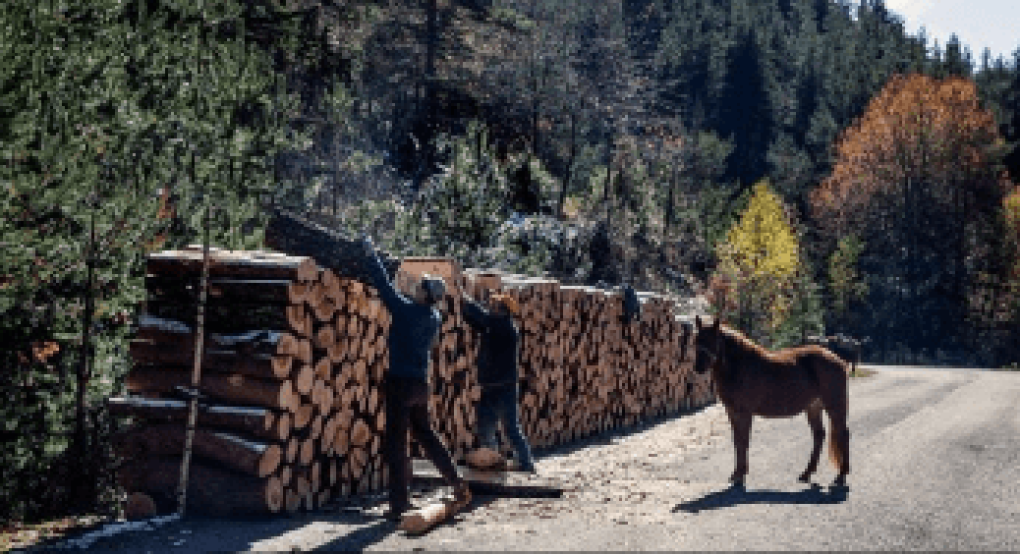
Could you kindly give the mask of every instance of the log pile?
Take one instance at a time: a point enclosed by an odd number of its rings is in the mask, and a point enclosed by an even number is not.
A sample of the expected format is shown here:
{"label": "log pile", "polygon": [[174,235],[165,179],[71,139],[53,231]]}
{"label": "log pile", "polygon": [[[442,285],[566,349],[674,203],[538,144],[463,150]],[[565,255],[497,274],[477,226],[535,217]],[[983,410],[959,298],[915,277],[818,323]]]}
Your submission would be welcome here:
{"label": "log pile", "polygon": [[695,374],[692,369],[693,358],[688,350],[689,332],[672,314],[672,303],[661,297],[644,294],[641,320],[623,324],[623,298],[621,293],[586,287],[562,286],[555,281],[508,276],[502,279],[501,289],[516,299],[521,307],[521,417],[523,426],[534,447],[554,446],[608,430],[632,425],[645,420],[711,402],[711,392],[707,378]]}
{"label": "log pile", "polygon": [[[380,490],[389,480],[382,461],[382,431],[385,421],[381,384],[386,372],[388,316],[373,288],[319,267],[309,258],[259,252],[236,252],[213,249],[200,394],[204,396],[194,442],[192,480],[197,486],[189,487],[189,511],[268,513],[316,508],[338,495],[362,494]],[[115,444],[125,463],[119,479],[128,491],[150,493],[165,499],[174,493],[184,441],[185,401],[175,400],[175,387],[189,384],[194,352],[193,334],[201,252],[195,249],[157,253],[148,258],[146,307],[131,349],[134,364],[125,381],[131,397],[109,400],[114,414],[132,416],[136,424],[122,433]],[[206,486],[209,480],[229,482],[231,494],[223,495],[222,486]]]}
{"label": "log pile", "polygon": [[[389,316],[375,289],[335,268],[321,268],[309,257],[213,249],[212,257],[198,429],[195,435],[188,509],[216,513],[276,513],[318,508],[332,498],[383,490],[390,477],[382,455],[385,424],[384,383],[388,361]],[[521,413],[524,430],[534,448],[549,447],[712,401],[708,378],[693,374],[689,331],[676,320],[668,299],[643,294],[642,320],[624,325],[622,294],[599,289],[563,286],[553,280],[468,271],[463,277],[456,267],[450,292],[439,304],[444,324],[433,350],[431,411],[435,428],[459,461],[477,446],[474,417],[481,390],[476,381],[477,338],[462,317],[460,289],[481,300],[493,289],[513,295],[521,307]],[[173,497],[183,448],[186,402],[175,398],[175,387],[190,383],[201,250],[191,248],[149,255],[147,270],[147,298],[137,337],[130,346],[134,364],[126,380],[130,397],[110,400],[111,412],[131,417],[134,425],[122,432],[114,444],[125,461],[119,477],[125,489],[167,499]],[[400,271],[397,283],[410,283],[414,276]],[[420,455],[419,446],[411,443],[411,455]]]}

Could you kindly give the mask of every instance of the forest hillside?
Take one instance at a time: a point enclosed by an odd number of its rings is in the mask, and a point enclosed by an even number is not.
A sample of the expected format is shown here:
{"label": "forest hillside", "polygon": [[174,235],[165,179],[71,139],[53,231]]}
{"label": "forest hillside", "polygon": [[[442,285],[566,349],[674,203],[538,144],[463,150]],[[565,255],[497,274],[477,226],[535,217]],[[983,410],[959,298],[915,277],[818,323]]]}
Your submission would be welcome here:
{"label": "forest hillside", "polygon": [[121,391],[145,280],[144,259],[149,252],[207,241],[222,248],[262,248],[268,206],[286,206],[350,236],[370,231],[383,249],[397,256],[455,256],[463,265],[554,277],[565,284],[618,285],[708,300],[713,311],[770,347],[802,343],[808,336],[840,333],[868,339],[866,361],[1007,366],[1020,362],[1020,50],[1008,60],[906,34],[902,21],[878,0],[383,0],[9,0],[0,14],[0,364],[0,437],[0,521],[115,507],[109,439],[115,428],[102,400]]}

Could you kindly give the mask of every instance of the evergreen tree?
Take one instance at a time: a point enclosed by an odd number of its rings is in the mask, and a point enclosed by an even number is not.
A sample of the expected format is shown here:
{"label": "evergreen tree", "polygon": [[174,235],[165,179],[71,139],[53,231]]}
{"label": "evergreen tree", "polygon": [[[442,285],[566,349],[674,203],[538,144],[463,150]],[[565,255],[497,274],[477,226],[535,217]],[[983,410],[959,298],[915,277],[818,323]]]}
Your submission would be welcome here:
{"label": "evergreen tree", "polygon": [[[301,135],[285,130],[294,104],[273,71],[273,54],[249,36],[245,8],[251,4],[91,0],[64,5],[21,1],[9,3],[1,15],[5,38],[0,49],[3,71],[0,140],[3,193],[0,202],[0,240],[5,246],[0,268],[0,332],[5,337],[1,363],[11,374],[1,385],[10,401],[0,408],[12,446],[0,452],[0,506],[4,517],[32,517],[44,509],[74,509],[93,504],[110,477],[108,449],[92,441],[100,435],[101,400],[116,392],[127,367],[126,340],[132,315],[143,296],[144,256],[152,245],[193,242],[210,207],[217,207],[212,240],[221,247],[251,247],[259,244],[257,208],[261,199],[287,196],[273,176],[273,158],[282,147],[295,147]],[[285,13],[273,24],[281,54],[289,48]],[[160,198],[168,201],[161,211],[172,219],[160,219]]]}
{"label": "evergreen tree", "polygon": [[775,88],[767,66],[767,61],[755,31],[748,31],[739,38],[730,51],[726,85],[718,102],[719,114],[714,126],[718,133],[732,142],[734,149],[726,178],[748,187],[767,173],[766,152],[775,134],[775,119],[772,97]]}

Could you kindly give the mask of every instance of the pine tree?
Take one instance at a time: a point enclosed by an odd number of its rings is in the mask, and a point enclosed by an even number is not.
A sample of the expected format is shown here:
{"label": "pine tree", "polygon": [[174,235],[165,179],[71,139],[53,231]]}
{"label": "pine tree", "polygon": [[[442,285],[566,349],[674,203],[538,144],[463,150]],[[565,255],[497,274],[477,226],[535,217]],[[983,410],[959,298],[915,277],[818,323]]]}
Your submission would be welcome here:
{"label": "pine tree", "polygon": [[[300,133],[288,132],[289,94],[276,83],[272,53],[247,34],[245,4],[238,2],[200,2],[154,3],[143,0],[91,0],[61,5],[20,0],[8,3],[2,13],[0,125],[0,238],[5,254],[0,261],[0,333],[5,337],[0,363],[12,373],[0,385],[8,401],[0,409],[13,445],[0,453],[0,517],[25,517],[45,509],[72,509],[95,501],[103,484],[104,449],[91,444],[100,400],[115,392],[126,369],[127,325],[143,294],[144,256],[153,245],[193,242],[210,205],[219,208],[212,230],[216,245],[239,247],[259,244],[257,203],[270,195],[284,196],[273,176],[274,155],[284,147],[294,148]],[[287,24],[276,23],[278,49],[287,53]],[[160,219],[160,198],[169,199],[172,220]]]}

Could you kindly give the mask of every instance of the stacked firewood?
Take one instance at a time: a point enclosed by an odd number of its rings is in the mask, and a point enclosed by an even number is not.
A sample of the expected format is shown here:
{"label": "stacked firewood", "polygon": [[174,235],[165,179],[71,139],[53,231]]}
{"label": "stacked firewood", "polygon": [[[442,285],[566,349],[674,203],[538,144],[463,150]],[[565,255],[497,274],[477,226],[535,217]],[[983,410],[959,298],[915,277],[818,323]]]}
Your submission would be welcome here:
{"label": "stacked firewood", "polygon": [[[334,497],[375,492],[387,485],[389,473],[382,456],[385,424],[384,383],[388,361],[389,315],[373,287],[331,269],[319,268],[311,258],[263,252],[212,250],[200,389],[201,397],[188,491],[189,509],[217,513],[269,513],[317,508]],[[476,446],[475,415],[481,392],[476,380],[477,337],[463,319],[461,290],[483,301],[491,290],[501,290],[516,298],[521,308],[521,414],[524,431],[535,448],[549,447],[712,401],[708,378],[693,374],[689,331],[675,319],[670,300],[642,294],[642,319],[624,324],[622,294],[601,289],[561,286],[557,281],[474,271],[462,278],[458,273],[439,306],[444,322],[433,350],[431,411],[433,424],[458,461]],[[134,364],[125,382],[131,397],[110,399],[112,412],[132,417],[133,425],[121,433],[115,444],[125,461],[119,475],[126,490],[169,499],[176,489],[185,438],[186,402],[180,398],[177,387],[190,385],[202,254],[198,248],[152,254],[147,261],[147,301],[131,351]],[[415,276],[397,271],[397,284],[407,292]]]}
{"label": "stacked firewood", "polygon": [[558,285],[556,281],[508,276],[502,280],[502,290],[515,297],[521,307],[522,424],[533,445],[540,447],[560,444],[593,434],[629,425],[694,406],[704,405],[712,399],[707,378],[694,374],[688,344],[690,333],[673,315],[671,301],[644,294],[641,320],[624,323],[623,294],[595,288]]}
{"label": "stacked firewood", "polygon": [[[382,462],[382,431],[386,422],[381,387],[387,364],[388,315],[373,288],[316,266],[310,258],[266,253],[214,250],[211,264],[200,391],[203,397],[194,441],[189,505],[204,511],[262,513],[314,508],[328,502],[332,496],[381,490],[388,478]],[[109,401],[113,413],[132,416],[138,423],[121,434],[116,445],[126,461],[119,478],[126,489],[168,497],[176,488],[185,434],[186,402],[172,399],[177,387],[190,384],[194,352],[194,328],[202,255],[200,250],[159,252],[148,258],[146,315],[141,318],[138,334],[130,349],[135,364],[125,380],[130,397]]]}

